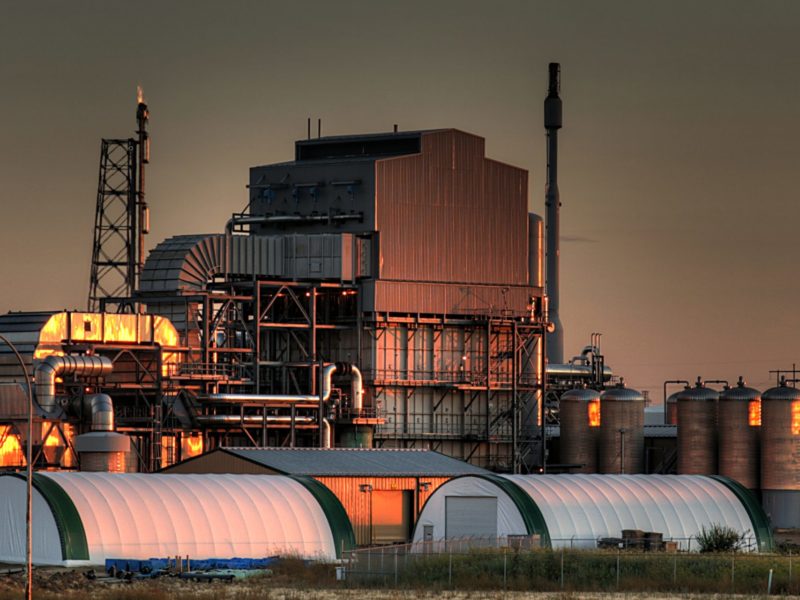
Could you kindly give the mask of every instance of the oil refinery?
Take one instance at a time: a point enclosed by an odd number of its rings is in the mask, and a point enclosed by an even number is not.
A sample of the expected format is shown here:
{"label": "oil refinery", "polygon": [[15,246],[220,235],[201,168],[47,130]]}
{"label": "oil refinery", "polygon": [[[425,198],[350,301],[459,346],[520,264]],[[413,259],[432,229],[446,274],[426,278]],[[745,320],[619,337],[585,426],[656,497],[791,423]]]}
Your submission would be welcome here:
{"label": "oil refinery", "polygon": [[[653,549],[669,537],[684,551],[703,528],[720,522],[752,536],[751,551],[772,551],[776,533],[800,529],[800,393],[792,376],[763,392],[739,383],[666,381],[663,411],[608,366],[595,333],[586,347],[567,360],[560,314],[558,136],[562,123],[559,64],[551,62],[544,112],[547,152],[547,181],[543,216],[528,212],[529,172],[488,157],[482,136],[448,128],[312,138],[312,125],[284,162],[250,167],[245,209],[212,232],[170,236],[145,253],[150,220],[145,178],[150,160],[149,107],[139,95],[134,138],[102,140],[87,311],[8,312],[0,320],[0,435],[0,515],[22,515],[26,444],[31,445],[40,545],[33,555],[40,564],[85,565],[111,559],[177,555],[258,557],[279,550],[340,560],[344,549],[360,545],[432,542],[443,538],[536,536],[540,544],[561,548],[570,537],[590,543],[636,529],[654,533]],[[225,528],[253,535],[225,546],[215,535],[214,510],[230,505]],[[155,526],[149,548],[132,541],[153,515],[170,513],[173,530]],[[14,562],[22,553],[22,537],[0,536],[0,560]],[[269,520],[257,517],[271,511],[300,525],[273,535]],[[605,519],[621,506],[628,507],[631,518]],[[27,412],[32,391],[34,411],[30,438]],[[127,534],[113,525],[124,521],[134,528]],[[668,383],[684,388],[667,398]],[[13,518],[0,525],[15,532]],[[142,503],[124,503],[127,493]]]}

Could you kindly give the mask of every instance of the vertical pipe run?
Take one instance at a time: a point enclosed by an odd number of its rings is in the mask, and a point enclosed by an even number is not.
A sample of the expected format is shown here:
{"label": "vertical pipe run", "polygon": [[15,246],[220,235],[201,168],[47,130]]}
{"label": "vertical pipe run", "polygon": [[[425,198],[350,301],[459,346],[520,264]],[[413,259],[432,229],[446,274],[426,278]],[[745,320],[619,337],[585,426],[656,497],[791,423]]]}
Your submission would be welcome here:
{"label": "vertical pipe run", "polygon": [[550,363],[563,364],[563,330],[559,315],[559,238],[560,232],[559,215],[561,206],[557,180],[558,131],[562,126],[562,103],[559,96],[560,78],[560,63],[549,63],[549,89],[544,105],[544,125],[547,132],[547,176],[545,204],[546,208],[546,290],[549,300],[549,311],[550,321],[554,326],[554,331],[549,334],[549,342],[547,348],[547,356]]}

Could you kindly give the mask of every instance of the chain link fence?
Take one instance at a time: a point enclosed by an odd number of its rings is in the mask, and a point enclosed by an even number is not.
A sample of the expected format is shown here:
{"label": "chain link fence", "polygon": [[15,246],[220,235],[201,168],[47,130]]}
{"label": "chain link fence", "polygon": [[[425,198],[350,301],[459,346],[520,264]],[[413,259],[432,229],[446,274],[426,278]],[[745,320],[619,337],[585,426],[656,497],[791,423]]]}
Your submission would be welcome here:
{"label": "chain link fence", "polygon": [[537,539],[487,539],[449,540],[359,549],[346,553],[336,577],[351,587],[379,587],[477,590],[608,591],[660,591],[764,594],[769,593],[800,594],[800,576],[797,572],[797,557],[790,554],[761,554],[742,551],[722,554],[706,554],[687,550],[697,547],[697,541],[689,539],[669,539],[657,550],[650,551],[620,543],[616,548],[597,549],[597,540],[551,540],[553,548],[538,548]]}

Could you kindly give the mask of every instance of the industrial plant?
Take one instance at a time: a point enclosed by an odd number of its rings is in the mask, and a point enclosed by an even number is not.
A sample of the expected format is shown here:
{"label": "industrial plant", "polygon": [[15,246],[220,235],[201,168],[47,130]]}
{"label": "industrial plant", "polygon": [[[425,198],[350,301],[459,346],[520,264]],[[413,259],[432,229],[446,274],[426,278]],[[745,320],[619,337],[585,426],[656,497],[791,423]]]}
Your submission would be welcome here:
{"label": "industrial plant", "polygon": [[[721,523],[751,538],[747,550],[772,551],[775,532],[800,529],[800,394],[790,376],[763,393],[742,382],[667,381],[663,410],[613,372],[602,353],[598,333],[571,359],[566,358],[559,307],[559,246],[558,133],[562,126],[559,64],[551,63],[544,112],[548,162],[544,216],[528,212],[529,172],[487,157],[483,137],[451,128],[327,137],[309,131],[282,163],[250,167],[246,207],[212,232],[170,237],[144,253],[150,224],[145,175],[150,158],[149,107],[139,95],[134,138],[102,140],[88,299],[86,311],[12,312],[0,317],[0,468],[8,474],[0,478],[0,562],[19,562],[23,549],[26,449],[31,447],[36,541],[34,560],[40,564],[85,565],[111,559],[177,555],[258,557],[282,551],[334,560],[354,546],[462,538],[529,538],[553,548],[578,539],[586,547],[627,530],[644,530],[687,551],[702,528]],[[666,398],[667,384],[684,386]]]}

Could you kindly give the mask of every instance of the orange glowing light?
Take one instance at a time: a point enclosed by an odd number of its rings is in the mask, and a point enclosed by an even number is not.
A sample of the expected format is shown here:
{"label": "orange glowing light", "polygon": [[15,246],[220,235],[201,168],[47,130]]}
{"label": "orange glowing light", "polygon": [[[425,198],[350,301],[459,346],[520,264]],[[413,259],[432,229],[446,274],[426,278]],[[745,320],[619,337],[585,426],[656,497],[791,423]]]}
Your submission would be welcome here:
{"label": "orange glowing light", "polygon": [[800,435],[800,400],[796,400],[792,402],[791,413],[791,429],[792,435]]}
{"label": "orange glowing light", "polygon": [[[40,360],[52,355],[63,355],[61,348],[64,340],[101,342],[102,343],[158,343],[163,349],[176,348],[179,344],[178,332],[168,319],[153,315],[97,313],[63,312],[52,315],[40,332],[38,344],[33,357]],[[178,362],[180,357],[177,353],[163,351],[162,360],[164,375],[168,374],[170,366]]]}
{"label": "orange glowing light", "polygon": [[[44,446],[59,446],[64,444],[56,428],[54,426],[44,441]],[[47,435],[47,430],[51,425],[47,423],[42,423],[42,436]]]}
{"label": "orange glowing light", "polygon": [[18,436],[11,432],[11,426],[0,426],[0,466],[21,466],[24,462],[24,456]]}
{"label": "orange glowing light", "polygon": [[750,426],[755,427],[760,427],[762,423],[761,408],[761,403],[760,399],[749,401],[748,412],[748,422]]}
{"label": "orange glowing light", "polygon": [[601,421],[600,402],[599,398],[588,402],[587,408],[588,414],[589,427],[599,427]]}
{"label": "orange glowing light", "polygon": [[188,436],[181,439],[181,458],[184,459],[197,456],[203,453],[203,438],[200,436]]}
{"label": "orange glowing light", "polygon": [[143,89],[142,89],[141,85],[137,85],[137,104],[141,104],[144,103]]}

